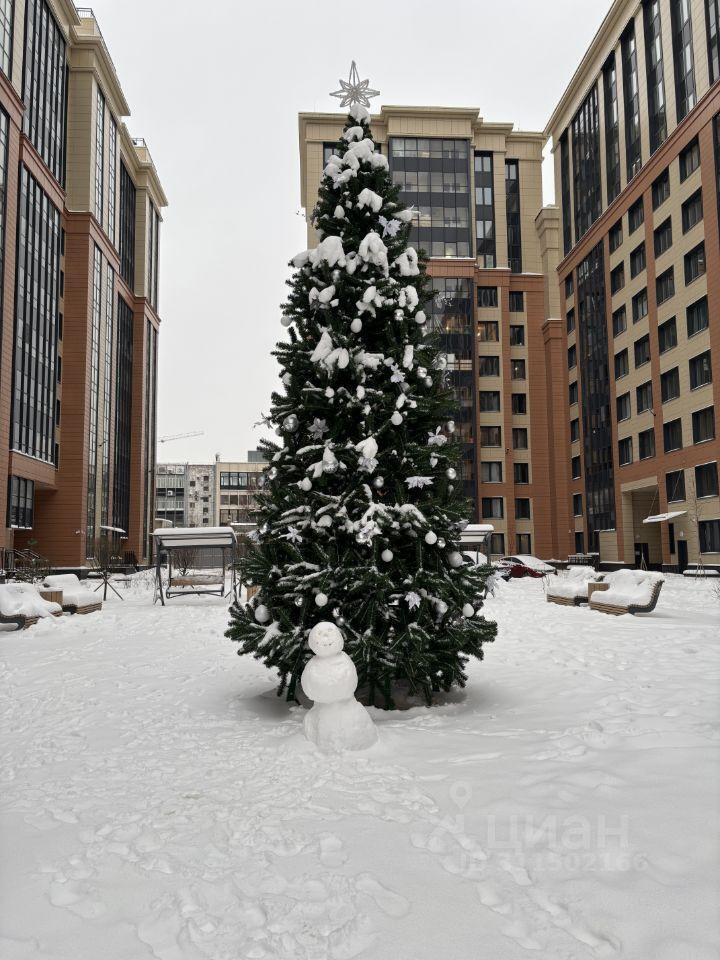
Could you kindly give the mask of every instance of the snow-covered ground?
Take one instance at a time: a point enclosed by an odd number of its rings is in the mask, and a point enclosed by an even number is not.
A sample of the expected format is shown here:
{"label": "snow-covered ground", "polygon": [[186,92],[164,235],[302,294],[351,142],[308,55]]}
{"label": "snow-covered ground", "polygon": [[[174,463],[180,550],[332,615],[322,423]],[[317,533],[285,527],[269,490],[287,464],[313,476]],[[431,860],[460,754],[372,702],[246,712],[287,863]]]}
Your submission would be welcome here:
{"label": "snow-covered ground", "polygon": [[302,738],[302,711],[274,697],[274,678],[223,638],[227,609],[217,598],[182,598],[154,608],[147,593],[132,590],[97,614],[43,622],[22,633],[0,633],[2,686],[0,958],[54,960],[316,960],[366,957],[375,960],[515,960],[533,955],[544,960],[710,960],[718,955],[719,672],[720,604],[709,584],[670,577],[652,617],[621,617],[546,604],[541,581],[511,581],[487,605],[501,629],[483,664],[472,665],[467,691],[439,707],[389,714],[373,711],[381,741],[365,753],[328,759]]}

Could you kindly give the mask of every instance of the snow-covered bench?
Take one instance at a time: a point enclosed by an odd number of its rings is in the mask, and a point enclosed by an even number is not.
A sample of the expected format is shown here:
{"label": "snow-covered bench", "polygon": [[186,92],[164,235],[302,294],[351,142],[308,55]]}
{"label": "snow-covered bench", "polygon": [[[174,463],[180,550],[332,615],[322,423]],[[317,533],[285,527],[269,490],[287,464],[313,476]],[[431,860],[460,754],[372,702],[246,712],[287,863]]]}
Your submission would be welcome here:
{"label": "snow-covered bench", "polygon": [[15,624],[18,629],[23,629],[32,625],[42,618],[53,616],[61,616],[63,612],[59,604],[44,600],[40,595],[37,588],[31,584],[19,582],[12,582],[0,586],[0,623]]}
{"label": "snow-covered bench", "polygon": [[589,602],[591,609],[615,615],[649,613],[655,609],[664,580],[660,573],[640,570],[629,570],[625,569],[608,576],[606,580],[609,584],[608,590],[594,592]]}
{"label": "snow-covered bench", "polygon": [[88,614],[102,609],[102,602],[96,594],[86,589],[75,574],[60,574],[47,576],[42,585],[49,589],[63,590],[62,610],[71,614]]}
{"label": "snow-covered bench", "polygon": [[549,580],[546,595],[547,602],[573,606],[588,602],[588,583],[602,582],[604,575],[596,572],[592,567],[584,566],[571,566],[563,574]]}

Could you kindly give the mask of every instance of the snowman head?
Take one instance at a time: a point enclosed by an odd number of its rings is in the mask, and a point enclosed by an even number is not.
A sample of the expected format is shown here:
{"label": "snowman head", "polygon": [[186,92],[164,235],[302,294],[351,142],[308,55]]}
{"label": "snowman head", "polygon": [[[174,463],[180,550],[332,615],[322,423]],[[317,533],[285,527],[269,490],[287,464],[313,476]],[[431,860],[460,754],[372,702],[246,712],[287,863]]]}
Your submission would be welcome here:
{"label": "snowman head", "polygon": [[342,634],[336,625],[330,622],[320,622],[313,627],[309,635],[309,645],[311,650],[319,657],[328,657],[343,651],[344,641]]}

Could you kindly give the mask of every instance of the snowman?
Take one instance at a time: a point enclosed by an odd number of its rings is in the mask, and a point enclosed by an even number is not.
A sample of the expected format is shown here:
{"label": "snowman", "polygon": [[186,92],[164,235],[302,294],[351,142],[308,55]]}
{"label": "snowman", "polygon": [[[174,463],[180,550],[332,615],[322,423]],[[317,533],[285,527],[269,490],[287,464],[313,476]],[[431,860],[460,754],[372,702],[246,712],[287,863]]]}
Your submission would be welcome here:
{"label": "snowman", "polygon": [[337,752],[344,749],[359,750],[371,746],[377,739],[376,729],[367,711],[354,697],[358,681],[356,669],[350,657],[343,652],[344,640],[341,632],[334,623],[322,622],[315,625],[310,632],[309,645],[315,656],[306,664],[301,677],[302,691],[315,703],[304,718],[304,731],[307,738],[314,743],[324,752]]}

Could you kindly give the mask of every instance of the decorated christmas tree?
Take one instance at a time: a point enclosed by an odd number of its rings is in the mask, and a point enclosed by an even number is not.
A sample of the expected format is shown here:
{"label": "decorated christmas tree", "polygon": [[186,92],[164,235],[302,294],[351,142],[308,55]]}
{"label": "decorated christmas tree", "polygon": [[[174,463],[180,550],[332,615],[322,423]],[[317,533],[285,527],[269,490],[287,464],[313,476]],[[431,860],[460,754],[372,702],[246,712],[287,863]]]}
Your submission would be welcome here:
{"label": "decorated christmas tree", "polygon": [[325,167],[312,222],[319,238],[318,246],[297,255],[282,320],[290,336],[273,351],[281,367],[282,391],[273,394],[269,419],[280,440],[263,445],[270,464],[257,497],[257,537],[242,565],[243,582],[259,588],[247,603],[233,604],[227,637],[280,673],[280,692],[296,699],[300,675],[310,655],[307,639],[314,624],[332,619],[340,628],[359,677],[359,692],[367,702],[390,708],[397,690],[432,701],[433,693],[464,685],[467,658],[483,658],[483,643],[493,640],[497,629],[481,615],[487,573],[462,556],[457,540],[469,513],[458,475],[459,445],[454,439],[453,397],[447,386],[446,362],[428,328],[425,310],[431,291],[423,259],[408,242],[412,212],[402,207],[385,159],[373,143],[367,109],[356,103],[351,109],[341,139]]}

